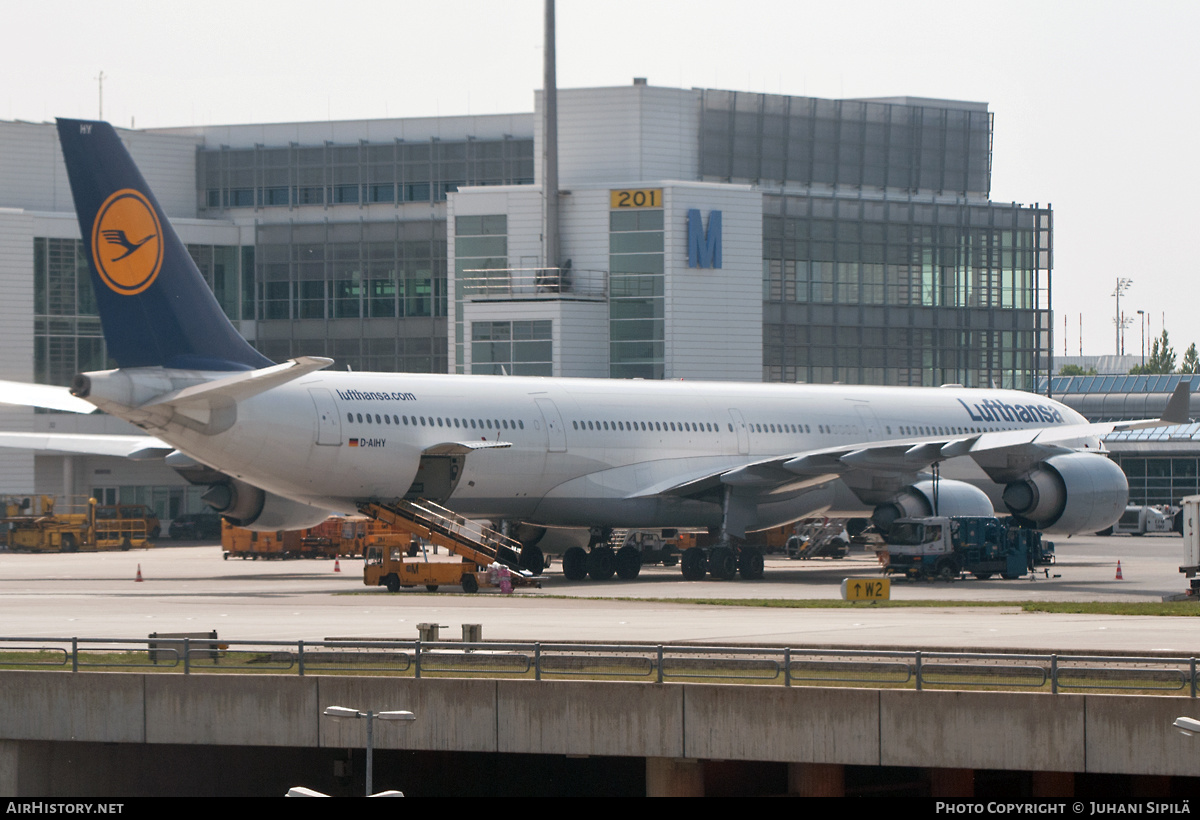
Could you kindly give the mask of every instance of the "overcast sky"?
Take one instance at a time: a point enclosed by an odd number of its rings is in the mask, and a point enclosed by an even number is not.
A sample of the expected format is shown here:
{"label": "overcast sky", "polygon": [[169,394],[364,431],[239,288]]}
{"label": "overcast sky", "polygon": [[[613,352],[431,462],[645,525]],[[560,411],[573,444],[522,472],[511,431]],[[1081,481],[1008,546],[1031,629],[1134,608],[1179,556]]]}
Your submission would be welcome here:
{"label": "overcast sky", "polygon": [[[1122,305],[1134,319],[1126,338],[1126,353],[1139,353],[1141,335],[1135,310],[1146,310],[1156,336],[1164,319],[1178,352],[1200,337],[1200,289],[1194,257],[1200,160],[1195,142],[1200,130],[1199,2],[1044,0],[1037,2],[760,0],[665,2],[654,0],[559,1],[558,8],[558,75],[560,88],[626,85],[637,75],[661,86],[716,88],[836,98],[904,95],[985,101],[995,116],[992,199],[1052,203],[1055,214],[1055,354],[1063,353],[1063,316],[1069,353],[1078,354],[1082,313],[1084,354],[1115,353],[1113,289],[1117,276],[1133,279]],[[56,116],[96,117],[99,73],[104,72],[104,118],[125,127],[519,112],[532,111],[534,89],[541,87],[542,1],[538,0],[421,0],[313,2],[72,2],[0,0],[1,118],[44,122]]]}

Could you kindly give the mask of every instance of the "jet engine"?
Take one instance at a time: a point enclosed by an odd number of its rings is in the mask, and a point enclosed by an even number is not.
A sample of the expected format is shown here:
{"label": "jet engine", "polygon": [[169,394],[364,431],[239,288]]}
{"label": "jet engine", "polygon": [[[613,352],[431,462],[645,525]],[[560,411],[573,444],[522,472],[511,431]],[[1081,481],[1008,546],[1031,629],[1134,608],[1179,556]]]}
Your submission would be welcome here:
{"label": "jet engine", "polygon": [[212,484],[202,496],[204,502],[235,526],[257,531],[295,530],[315,526],[323,521],[330,515],[328,511],[290,500],[235,479],[226,480]]}
{"label": "jet engine", "polygon": [[1045,532],[1065,534],[1100,531],[1115,522],[1125,509],[1128,498],[1128,483],[1120,467],[1104,456],[1090,453],[1068,453],[1050,458],[1042,462],[1028,474],[1006,486],[1003,495],[1003,502],[1015,516]]}
{"label": "jet engine", "polygon": [[[935,514],[934,480],[925,480],[909,486],[887,502],[876,506],[870,521],[880,530],[886,532],[894,521],[900,518],[922,517]],[[962,481],[939,479],[936,483],[936,514],[944,516],[994,516],[993,505],[984,492],[971,484]]]}

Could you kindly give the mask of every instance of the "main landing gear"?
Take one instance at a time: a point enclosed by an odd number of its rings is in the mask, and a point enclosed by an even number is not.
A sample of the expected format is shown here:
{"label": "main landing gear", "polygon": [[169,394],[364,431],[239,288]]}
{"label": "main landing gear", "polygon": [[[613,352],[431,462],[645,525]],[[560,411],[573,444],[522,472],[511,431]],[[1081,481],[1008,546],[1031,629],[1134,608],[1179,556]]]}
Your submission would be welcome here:
{"label": "main landing gear", "polygon": [[615,575],[623,580],[632,580],[638,577],[644,562],[672,565],[678,560],[684,579],[701,580],[710,575],[715,580],[732,580],[739,576],[744,580],[761,580],[764,575],[764,558],[760,548],[743,544],[740,538],[732,537],[723,525],[718,532],[715,527],[707,536],[699,535],[700,544],[686,549],[680,554],[674,552],[675,546],[667,540],[668,536],[674,537],[677,533],[664,531],[660,539],[656,534],[637,531],[623,535],[624,531],[618,531],[618,537],[613,538],[613,531],[606,527],[592,527],[587,550],[578,546],[569,548],[562,557],[563,576],[572,581],[593,580],[606,581]]}
{"label": "main landing gear", "polygon": [[702,580],[707,573],[715,580],[732,580],[739,574],[743,580],[761,580],[764,575],[764,560],[762,552],[758,548],[746,546],[739,547],[729,544],[714,546],[706,552],[703,547],[693,547],[684,552],[680,561],[682,574],[686,580]]}
{"label": "main landing gear", "polygon": [[568,580],[579,581],[587,578],[598,581],[608,581],[615,575],[622,580],[633,580],[639,576],[643,561],[642,550],[631,544],[626,544],[615,550],[609,543],[612,533],[611,529],[595,527],[591,530],[588,551],[581,547],[571,547],[563,555],[562,563],[564,575]]}

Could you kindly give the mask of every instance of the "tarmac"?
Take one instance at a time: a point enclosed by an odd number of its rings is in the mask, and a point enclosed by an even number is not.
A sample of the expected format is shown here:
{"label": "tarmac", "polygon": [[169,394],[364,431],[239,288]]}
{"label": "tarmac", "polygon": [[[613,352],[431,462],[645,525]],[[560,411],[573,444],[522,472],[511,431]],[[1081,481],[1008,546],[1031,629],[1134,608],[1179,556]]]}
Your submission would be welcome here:
{"label": "tarmac", "polygon": [[[220,546],[165,541],[153,549],[64,555],[0,552],[0,646],[5,637],[144,638],[153,632],[216,632],[226,640],[414,639],[418,623],[441,623],[444,635],[458,637],[461,624],[481,624],[485,640],[567,642],[740,644],[916,648],[935,650],[1106,652],[1200,655],[1200,621],[1189,617],[1109,616],[1021,612],[1019,601],[1155,601],[1188,588],[1181,572],[1182,540],[1178,536],[1084,537],[1056,540],[1057,563],[1021,581],[963,579],[952,583],[892,580],[891,599],[942,602],[1012,602],[1014,606],[896,608],[863,603],[847,609],[705,605],[682,600],[835,600],[845,577],[881,577],[875,554],[853,553],[844,560],[795,561],[769,556],[763,581],[684,581],[677,567],[646,567],[636,581],[567,582],[556,560],[539,589],[520,589],[509,595],[491,589],[467,596],[454,587],[430,594],[421,587],[392,594],[362,585],[362,559],[341,559],[339,574],[330,560],[223,560]],[[1119,559],[1123,578],[1115,579]],[[140,566],[143,582],[133,580]]]}

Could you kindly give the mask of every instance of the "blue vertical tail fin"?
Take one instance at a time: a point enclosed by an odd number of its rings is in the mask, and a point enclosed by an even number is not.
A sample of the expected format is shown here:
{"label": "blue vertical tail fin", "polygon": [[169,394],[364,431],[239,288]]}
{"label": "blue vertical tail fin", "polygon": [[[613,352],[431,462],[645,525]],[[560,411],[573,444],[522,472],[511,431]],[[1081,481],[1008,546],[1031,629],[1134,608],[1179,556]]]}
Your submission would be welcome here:
{"label": "blue vertical tail fin", "polygon": [[57,127],[91,274],[108,352],[120,367],[161,366],[171,368],[214,370],[244,370],[269,366],[273,363],[255,350],[230,323],[112,126],[105,122],[57,119]]}

